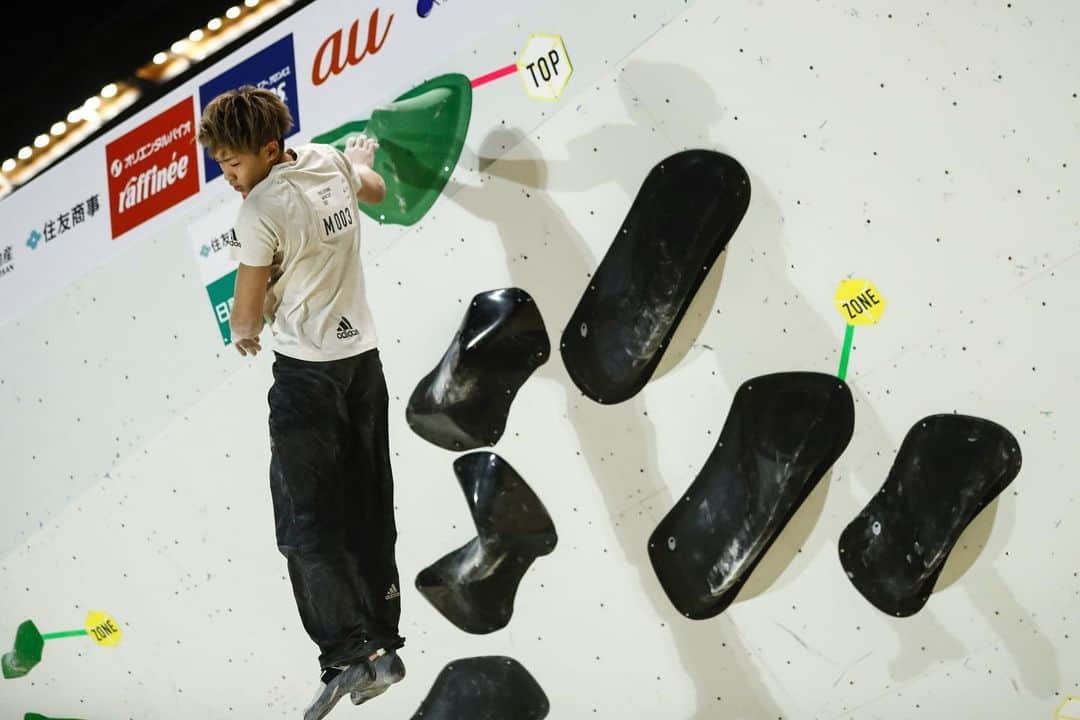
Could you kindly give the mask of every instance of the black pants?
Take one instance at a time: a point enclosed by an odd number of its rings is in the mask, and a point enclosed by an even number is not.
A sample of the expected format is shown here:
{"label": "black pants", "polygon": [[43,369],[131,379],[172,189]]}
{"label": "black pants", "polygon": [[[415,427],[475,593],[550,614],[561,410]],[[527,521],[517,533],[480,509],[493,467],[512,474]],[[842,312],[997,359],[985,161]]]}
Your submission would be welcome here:
{"label": "black pants", "polygon": [[271,453],[270,479],[278,548],[285,557],[303,627],[321,650],[319,661],[323,668],[352,662],[380,648],[399,648],[405,643],[397,632],[400,615],[399,580],[395,559],[396,530],[388,433],[388,395],[378,350],[374,349],[356,356],[329,362],[307,362],[275,353],[273,384],[268,394]]}

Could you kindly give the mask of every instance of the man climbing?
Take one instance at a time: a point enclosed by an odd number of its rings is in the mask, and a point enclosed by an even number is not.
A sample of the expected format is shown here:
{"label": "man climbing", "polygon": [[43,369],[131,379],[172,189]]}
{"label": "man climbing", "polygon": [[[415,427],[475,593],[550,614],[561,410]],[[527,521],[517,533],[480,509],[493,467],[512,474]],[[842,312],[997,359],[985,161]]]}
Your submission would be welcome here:
{"label": "man climbing", "polygon": [[347,692],[357,705],[379,694],[404,677],[405,668],[395,651],[405,643],[397,631],[400,615],[399,581],[394,552],[396,537],[388,431],[388,395],[372,317],[367,303],[360,251],[359,203],[378,204],[387,193],[384,181],[372,166],[378,143],[361,135],[351,138],[344,153],[329,145],[306,144],[285,150],[284,137],[293,124],[287,106],[272,92],[247,86],[217,96],[204,109],[197,139],[220,165],[224,177],[244,198],[237,217],[231,257],[239,262],[230,326],[234,343],[241,355],[256,354],[264,318],[274,338],[273,384],[269,392],[270,478],[278,548],[285,557],[303,627],[320,649],[321,682],[303,720],[322,719]]}

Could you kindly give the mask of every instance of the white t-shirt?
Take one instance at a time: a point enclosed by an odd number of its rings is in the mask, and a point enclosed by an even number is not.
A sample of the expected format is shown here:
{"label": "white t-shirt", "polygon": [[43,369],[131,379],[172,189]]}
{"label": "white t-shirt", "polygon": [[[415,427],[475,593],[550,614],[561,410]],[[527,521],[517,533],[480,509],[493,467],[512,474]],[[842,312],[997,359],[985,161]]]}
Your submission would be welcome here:
{"label": "white t-shirt", "polygon": [[268,176],[254,187],[242,203],[235,226],[237,244],[230,248],[231,259],[250,266],[272,266],[264,312],[274,338],[274,349],[284,355],[309,361],[328,361],[354,356],[378,346],[375,328],[367,301],[360,255],[360,217],[356,196],[360,183],[346,155],[330,145],[308,144],[292,148],[297,160],[273,165]]}

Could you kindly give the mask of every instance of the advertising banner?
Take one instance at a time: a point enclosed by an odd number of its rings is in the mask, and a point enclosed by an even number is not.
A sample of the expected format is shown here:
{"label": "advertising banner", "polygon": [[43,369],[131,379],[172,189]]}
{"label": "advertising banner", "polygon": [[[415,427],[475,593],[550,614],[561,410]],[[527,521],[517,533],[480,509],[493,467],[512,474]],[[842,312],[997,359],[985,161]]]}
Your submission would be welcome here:
{"label": "advertising banner", "polygon": [[[200,149],[196,140],[201,109],[220,92],[247,84],[272,90],[287,103],[295,125],[288,135],[296,144],[345,124],[369,118],[373,110],[422,84],[430,76],[469,70],[445,67],[446,61],[540,4],[538,0],[472,0],[467,4],[436,4],[419,13],[416,2],[397,0],[362,9],[345,0],[320,0],[290,17],[67,158],[0,203],[0,325],[21,314],[132,245],[158,236],[192,216],[187,230],[223,341],[229,343],[227,316],[232,295],[229,280],[237,268],[220,249],[228,236],[240,198],[226,183],[216,182],[221,168]],[[219,209],[204,216],[201,205]]]}
{"label": "advertising banner", "polygon": [[[300,131],[301,126],[293,43],[293,36],[289,34],[254,55],[202,85],[199,89],[200,108],[205,108],[210,101],[219,94],[247,84],[276,93],[288,107],[293,121],[293,127],[285,136],[291,137]],[[205,182],[210,181],[221,175],[220,167],[204,148]]]}
{"label": "advertising banner", "polygon": [[108,170],[109,203],[113,239],[198,192],[199,186],[195,148],[195,121],[193,99],[189,97],[106,145],[106,166]]}
{"label": "advertising banner", "polygon": [[222,199],[189,219],[187,226],[188,235],[199,269],[201,281],[208,294],[213,319],[217,325],[225,344],[231,343],[231,334],[229,325],[237,267],[237,263],[229,258],[229,247],[237,243],[233,226],[241,201],[240,196],[235,193]]}

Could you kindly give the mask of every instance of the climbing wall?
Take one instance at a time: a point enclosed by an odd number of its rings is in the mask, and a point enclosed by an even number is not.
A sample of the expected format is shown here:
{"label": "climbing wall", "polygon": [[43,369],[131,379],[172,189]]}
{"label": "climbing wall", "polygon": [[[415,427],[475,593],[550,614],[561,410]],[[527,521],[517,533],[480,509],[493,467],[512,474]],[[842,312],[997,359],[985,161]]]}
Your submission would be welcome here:
{"label": "climbing wall", "polygon": [[[1067,464],[1080,350],[1071,333],[1080,231],[1080,72],[1074,52],[1080,9],[1051,2],[924,8],[787,3],[625,2],[433,3],[423,18],[410,1],[380,5],[378,51],[333,73],[326,42],[358,21],[361,45],[375,7],[321,0],[105,138],[115,140],[231,67],[291,34],[300,128],[287,142],[337,141],[360,121],[395,132],[385,104],[458,73],[470,81],[467,128],[453,168],[429,167],[435,196],[399,189],[399,217],[364,217],[364,264],[389,390],[407,679],[358,711],[345,700],[329,717],[404,718],[1065,718],[1080,715],[1080,656],[1072,626],[1080,596],[1076,495]],[[0,701],[4,717],[82,718],[299,717],[317,684],[317,649],[302,630],[274,532],[268,485],[267,395],[272,353],[242,359],[222,335],[208,262],[193,250],[193,233],[225,234],[238,202],[220,180],[202,178],[197,192],[123,236],[111,239],[103,145],[88,148],[0,203],[0,216],[21,256],[0,287],[47,253],[79,253],[74,230],[30,251],[22,238],[39,222],[100,192],[101,207],[77,232],[104,234],[108,246],[62,287],[7,296],[0,362],[5,501],[0,508],[0,632],[8,635]],[[557,36],[573,70],[551,101],[530,98],[528,68],[490,74],[517,62],[532,33]]]}

